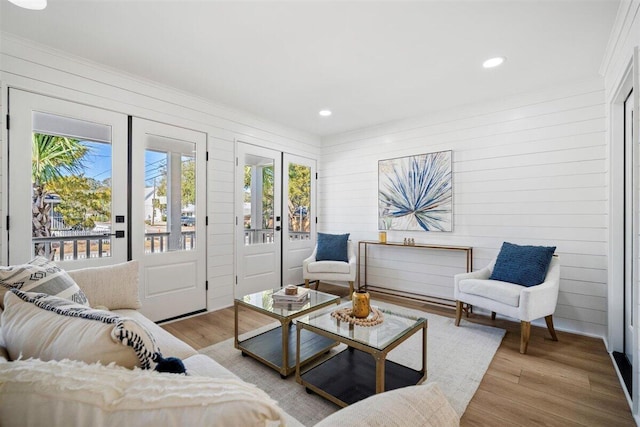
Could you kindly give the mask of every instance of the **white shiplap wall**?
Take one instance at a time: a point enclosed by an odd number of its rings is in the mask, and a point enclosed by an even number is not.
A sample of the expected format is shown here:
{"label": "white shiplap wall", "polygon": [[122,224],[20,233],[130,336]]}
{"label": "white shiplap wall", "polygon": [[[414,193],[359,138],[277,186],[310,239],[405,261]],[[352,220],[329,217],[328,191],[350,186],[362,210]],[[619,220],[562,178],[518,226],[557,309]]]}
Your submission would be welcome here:
{"label": "white shiplap wall", "polygon": [[[238,140],[311,158],[318,158],[321,143],[318,137],[268,122],[248,114],[217,105],[209,101],[92,63],[76,57],[0,33],[0,80],[2,84],[2,116],[6,114],[7,87],[15,87],[127,114],[206,132],[208,136],[208,148],[210,159],[207,172],[209,226],[207,235],[208,243],[207,277],[209,281],[208,309],[212,310],[231,305],[233,301],[234,277],[234,155],[235,140]],[[3,218],[6,197],[2,197],[0,218]],[[2,242],[6,243],[4,224],[1,220]],[[3,125],[0,142],[6,138],[6,130]],[[6,167],[3,163],[0,177],[5,174]],[[4,245],[1,249],[5,261]],[[1,153],[7,152],[3,145]]]}
{"label": "white shiplap wall", "polygon": [[[606,330],[607,260],[607,156],[604,93],[602,80],[577,83],[480,105],[469,106],[454,111],[440,112],[426,118],[406,120],[323,139],[322,154],[319,171],[319,230],[327,232],[350,232],[354,240],[377,239],[377,160],[445,150],[453,150],[454,231],[450,233],[388,232],[388,241],[402,241],[404,237],[412,237],[418,242],[470,246],[474,248],[474,270],[483,267],[496,255],[503,241],[525,244],[556,246],[562,265],[560,292],[555,318],[558,328],[603,336]],[[462,254],[433,251],[382,248],[371,253],[368,282],[448,298],[453,298],[452,275],[465,269]]]}

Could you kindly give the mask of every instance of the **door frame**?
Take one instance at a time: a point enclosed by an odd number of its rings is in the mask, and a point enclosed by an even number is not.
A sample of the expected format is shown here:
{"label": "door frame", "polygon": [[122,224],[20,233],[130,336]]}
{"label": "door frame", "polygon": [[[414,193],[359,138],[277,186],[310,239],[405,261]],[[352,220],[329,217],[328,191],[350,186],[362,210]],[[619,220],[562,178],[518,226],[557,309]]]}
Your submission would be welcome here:
{"label": "door frame", "polygon": [[[608,352],[612,355],[613,351],[624,353],[624,327],[625,329],[624,292],[625,268],[624,264],[625,198],[624,186],[619,184],[625,180],[624,168],[620,167],[624,162],[625,143],[624,138],[624,102],[633,87],[634,104],[638,109],[640,90],[640,70],[638,66],[638,48],[635,48],[633,57],[622,76],[616,89],[607,101],[609,109],[609,221],[608,274],[608,293],[607,334],[605,341]],[[640,390],[638,390],[639,378],[640,353],[638,349],[639,318],[638,295],[640,291],[638,284],[638,261],[634,267],[633,280],[634,310],[633,321],[634,329],[632,339],[635,352],[632,368],[633,396],[629,395],[618,371],[623,390],[629,401],[633,414],[638,414]],[[638,251],[638,199],[634,200],[634,248],[636,248],[636,262]],[[640,114],[634,114],[635,140],[633,144],[637,147],[640,134]],[[638,179],[636,175],[634,184],[635,188],[634,195],[638,197]],[[638,165],[638,152],[634,156],[635,171]],[[613,361],[617,372],[617,362]]]}

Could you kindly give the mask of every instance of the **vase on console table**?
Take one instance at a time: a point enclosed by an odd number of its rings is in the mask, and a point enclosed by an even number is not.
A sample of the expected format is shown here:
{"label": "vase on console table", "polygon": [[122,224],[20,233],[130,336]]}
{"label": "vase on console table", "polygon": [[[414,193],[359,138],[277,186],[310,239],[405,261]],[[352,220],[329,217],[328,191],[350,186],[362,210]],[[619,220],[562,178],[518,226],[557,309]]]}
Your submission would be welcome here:
{"label": "vase on console table", "polygon": [[366,291],[359,290],[352,293],[352,316],[359,318],[365,318],[369,315],[370,311],[370,294]]}

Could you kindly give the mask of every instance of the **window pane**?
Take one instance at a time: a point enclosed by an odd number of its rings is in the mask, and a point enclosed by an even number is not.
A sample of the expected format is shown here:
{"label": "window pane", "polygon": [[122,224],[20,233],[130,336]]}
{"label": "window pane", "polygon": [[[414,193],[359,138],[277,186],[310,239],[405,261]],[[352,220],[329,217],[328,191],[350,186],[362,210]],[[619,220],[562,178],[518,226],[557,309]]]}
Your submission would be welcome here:
{"label": "window pane", "polygon": [[306,240],[310,238],[311,225],[309,216],[311,211],[311,168],[307,166],[291,163],[289,166],[289,178],[288,182],[289,192],[288,196],[289,236],[289,240]]}
{"label": "window pane", "polygon": [[145,252],[154,253],[182,250],[194,250],[196,246],[196,187],[195,183],[196,173],[196,159],[194,155],[195,145],[191,143],[183,142],[178,143],[164,140],[160,138],[150,138],[150,147],[145,150]]}
{"label": "window pane", "polygon": [[244,186],[244,224],[245,230],[244,237],[245,245],[273,243],[274,223],[274,160],[266,158],[248,155],[245,161]]}
{"label": "window pane", "polygon": [[[110,127],[104,125],[34,111],[33,117],[34,129],[32,144],[32,230],[33,254],[43,256],[58,261],[111,256],[112,162],[112,149],[110,141]],[[101,141],[92,140],[92,135]]]}

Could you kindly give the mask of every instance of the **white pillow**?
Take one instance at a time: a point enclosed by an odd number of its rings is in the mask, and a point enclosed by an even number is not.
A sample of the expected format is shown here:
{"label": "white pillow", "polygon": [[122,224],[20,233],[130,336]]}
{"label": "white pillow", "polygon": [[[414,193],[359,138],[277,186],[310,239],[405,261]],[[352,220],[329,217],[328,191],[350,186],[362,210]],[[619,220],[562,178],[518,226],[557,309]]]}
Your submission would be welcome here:
{"label": "white pillow", "polygon": [[88,298],[92,307],[104,306],[110,310],[123,309],[139,309],[141,305],[139,298],[138,280],[139,270],[139,265],[137,261],[129,261],[129,262],[100,267],[85,268],[77,270],[68,271],[69,276],[75,281]]}
{"label": "white pillow", "polygon": [[373,395],[332,414],[318,423],[313,427],[331,427],[338,426],[361,427],[458,427],[460,423],[460,417],[455,411],[436,383],[430,383],[423,385],[409,386]]}
{"label": "white pillow", "polygon": [[4,427],[23,427],[38,426],[63,427],[84,426],[101,427],[142,426],[265,426],[269,421],[282,421],[284,413],[267,394],[255,386],[236,379],[224,379],[168,374],[136,369],[132,371],[113,365],[105,366],[66,360],[60,361],[23,360],[0,364],[0,424]]}
{"label": "white pillow", "polygon": [[0,267],[0,304],[7,290],[14,289],[18,289],[24,292],[35,292],[53,295],[73,301],[76,303],[89,306],[89,301],[83,292],[73,279],[63,270],[54,263],[43,257],[37,257],[26,264],[3,267]]}
{"label": "white pillow", "polygon": [[31,357],[46,360],[57,360],[68,359],[81,360],[88,363],[99,362],[106,364],[113,362],[124,367],[131,368],[138,366],[146,369],[152,367],[154,355],[159,352],[153,337],[143,326],[133,319],[121,317],[113,312],[97,310],[56,297],[43,294],[27,293],[14,289],[5,295],[5,308],[1,318],[2,332],[9,355],[12,360]]}

